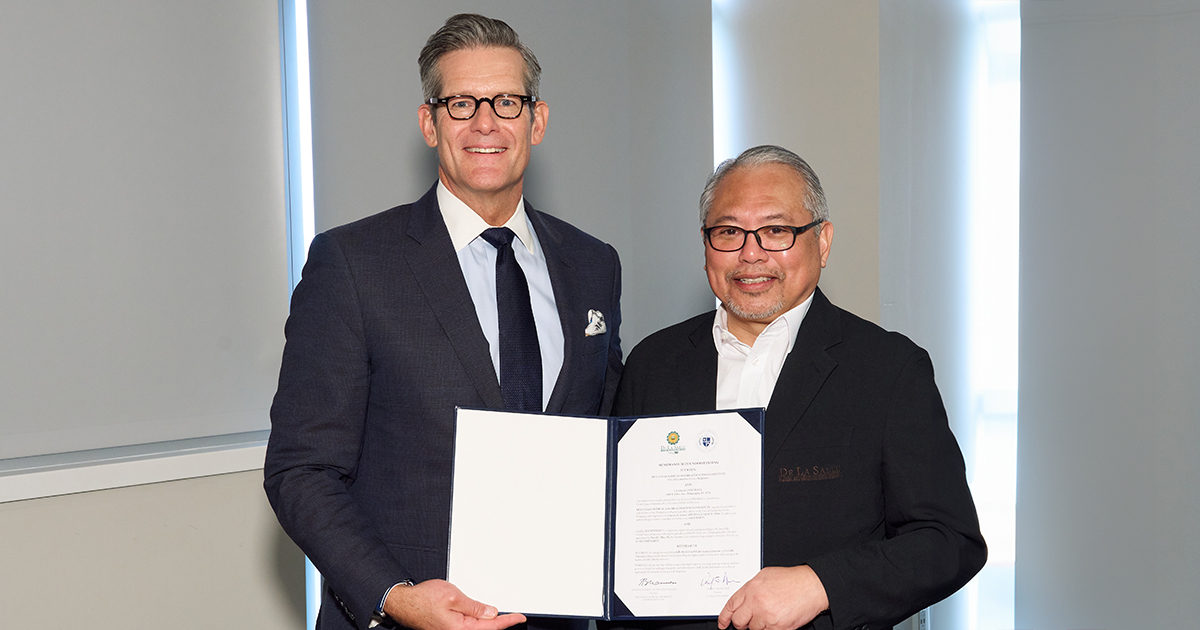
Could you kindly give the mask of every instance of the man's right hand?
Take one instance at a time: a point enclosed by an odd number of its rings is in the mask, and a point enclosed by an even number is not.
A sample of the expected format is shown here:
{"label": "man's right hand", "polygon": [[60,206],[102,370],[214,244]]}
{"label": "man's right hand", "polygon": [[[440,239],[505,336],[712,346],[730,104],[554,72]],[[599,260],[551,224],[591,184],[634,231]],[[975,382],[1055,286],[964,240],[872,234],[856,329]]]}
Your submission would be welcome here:
{"label": "man's right hand", "polygon": [[397,586],[388,593],[384,606],[384,613],[392,619],[407,627],[419,630],[501,630],[526,621],[525,616],[519,613],[500,615],[495,607],[478,602],[468,597],[452,584],[443,580],[428,580],[412,586]]}

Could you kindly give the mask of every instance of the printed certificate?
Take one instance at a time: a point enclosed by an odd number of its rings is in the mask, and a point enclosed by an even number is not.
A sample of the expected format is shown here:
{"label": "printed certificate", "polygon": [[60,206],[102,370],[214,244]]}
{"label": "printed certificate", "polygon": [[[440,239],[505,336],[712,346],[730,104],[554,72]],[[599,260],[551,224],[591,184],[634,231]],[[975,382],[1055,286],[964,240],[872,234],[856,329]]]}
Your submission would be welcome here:
{"label": "printed certificate", "polygon": [[761,568],[762,469],[762,409],[667,416],[613,419],[459,409],[457,418],[448,579],[469,596],[508,612],[603,619],[716,617],[730,595]]}
{"label": "printed certificate", "polygon": [[614,592],[633,617],[691,616],[716,616],[737,588],[761,570],[762,433],[733,411],[702,416],[641,418],[618,442],[614,566]]}

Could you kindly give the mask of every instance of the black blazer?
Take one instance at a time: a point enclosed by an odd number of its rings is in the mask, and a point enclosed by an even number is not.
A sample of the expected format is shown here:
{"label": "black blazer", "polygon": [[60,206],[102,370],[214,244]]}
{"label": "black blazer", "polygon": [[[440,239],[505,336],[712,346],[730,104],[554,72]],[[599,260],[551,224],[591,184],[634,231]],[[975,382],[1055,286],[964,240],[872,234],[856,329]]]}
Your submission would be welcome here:
{"label": "black blazer", "polygon": [[[311,559],[327,581],[319,628],[365,628],[383,593],[397,581],[445,578],[455,406],[504,409],[500,386],[468,289],[437,203],[436,186],[417,201],[323,233],[312,242],[302,279],[293,294],[278,390],[271,410],[272,428],[265,465],[265,490],[283,528]],[[619,337],[620,264],[615,249],[565,223],[525,206],[543,248],[564,334],[564,362],[547,406],[550,413],[605,415],[609,410],[621,369]],[[603,314],[608,332],[589,337],[584,334],[591,308]]]}
{"label": "black blazer", "polygon": [[[780,374],[765,416],[764,565],[771,566],[811,565],[827,591],[831,608],[812,623],[815,628],[888,628],[917,611],[952,594],[978,572],[987,556],[965,475],[965,465],[934,381],[929,355],[901,334],[888,332],[831,304],[818,288]],[[712,335],[713,311],[650,335],[629,354],[613,413],[622,416],[713,410],[716,398],[717,356]],[[713,623],[674,625],[715,628]]]}

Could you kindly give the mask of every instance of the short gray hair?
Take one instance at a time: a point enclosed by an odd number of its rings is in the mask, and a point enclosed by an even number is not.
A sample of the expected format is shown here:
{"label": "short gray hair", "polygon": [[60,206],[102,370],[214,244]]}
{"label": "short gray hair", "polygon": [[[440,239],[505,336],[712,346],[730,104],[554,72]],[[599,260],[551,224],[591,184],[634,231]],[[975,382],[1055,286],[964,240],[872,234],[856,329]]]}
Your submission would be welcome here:
{"label": "short gray hair", "polygon": [[756,167],[769,164],[780,164],[793,169],[805,184],[804,206],[810,213],[815,221],[828,222],[829,213],[824,193],[817,175],[805,160],[787,149],[773,145],[761,145],[746,150],[736,158],[726,160],[719,165],[708,179],[700,199],[700,217],[701,227],[705,227],[707,218],[713,204],[716,188],[727,175],[735,170]]}
{"label": "short gray hair", "polygon": [[[445,24],[429,38],[418,58],[420,76],[425,100],[439,97],[443,86],[443,79],[438,63],[441,57],[448,53],[460,50],[482,48],[509,48],[520,53],[524,61],[523,88],[527,95],[537,100],[539,91],[541,68],[532,51],[521,42],[517,33],[505,22],[480,15],[463,13],[448,18]],[[473,95],[490,97],[494,95]]]}

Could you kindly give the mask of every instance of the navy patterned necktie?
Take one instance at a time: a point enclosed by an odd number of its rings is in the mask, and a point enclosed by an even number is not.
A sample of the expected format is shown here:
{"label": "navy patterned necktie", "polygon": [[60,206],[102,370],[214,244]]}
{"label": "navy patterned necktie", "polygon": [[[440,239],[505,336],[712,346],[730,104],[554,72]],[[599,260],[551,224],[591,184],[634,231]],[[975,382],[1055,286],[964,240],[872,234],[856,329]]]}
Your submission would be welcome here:
{"label": "navy patterned necktie", "polygon": [[487,228],[481,236],[497,249],[496,274],[496,292],[498,312],[500,356],[500,383],[506,409],[510,411],[542,412],[542,372],[540,351],[527,280],[516,259],[512,244],[515,235],[509,228]]}

